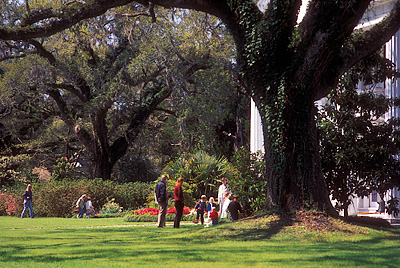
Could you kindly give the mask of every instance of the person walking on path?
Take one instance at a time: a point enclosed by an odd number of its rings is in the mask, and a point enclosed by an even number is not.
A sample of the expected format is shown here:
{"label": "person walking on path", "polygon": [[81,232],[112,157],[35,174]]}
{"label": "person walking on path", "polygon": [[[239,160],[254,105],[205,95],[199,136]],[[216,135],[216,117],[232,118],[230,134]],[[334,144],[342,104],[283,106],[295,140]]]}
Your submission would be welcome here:
{"label": "person walking on path", "polygon": [[157,226],[161,228],[161,227],[165,227],[165,220],[168,204],[167,180],[167,178],[169,177],[166,174],[162,175],[161,180],[156,186],[155,191],[156,203],[158,204],[159,210]]}
{"label": "person walking on path", "polygon": [[87,201],[85,205],[86,210],[86,214],[87,218],[89,218],[91,217],[89,216],[95,212],[91,199],[91,197],[87,196]]}
{"label": "person walking on path", "polygon": [[29,209],[29,212],[30,218],[34,218],[33,212],[32,197],[33,197],[32,190],[32,185],[30,184],[28,184],[27,188],[24,192],[22,196],[23,196],[24,202],[24,208],[21,215],[21,218],[24,218],[24,215],[27,209]]}
{"label": "person walking on path", "polygon": [[79,210],[77,217],[78,218],[83,218],[85,204],[86,198],[86,194],[84,194],[77,200],[76,205],[76,206]]}
{"label": "person walking on path", "polygon": [[180,222],[183,214],[184,202],[184,198],[183,194],[182,185],[184,180],[182,177],[178,179],[174,189],[175,205],[176,210],[176,214],[174,222],[174,228],[179,228],[180,226]]}
{"label": "person walking on path", "polygon": [[221,215],[223,215],[224,204],[225,198],[225,194],[227,193],[232,194],[227,183],[227,180],[224,176],[221,180],[221,184],[219,187],[218,195],[219,213]]}

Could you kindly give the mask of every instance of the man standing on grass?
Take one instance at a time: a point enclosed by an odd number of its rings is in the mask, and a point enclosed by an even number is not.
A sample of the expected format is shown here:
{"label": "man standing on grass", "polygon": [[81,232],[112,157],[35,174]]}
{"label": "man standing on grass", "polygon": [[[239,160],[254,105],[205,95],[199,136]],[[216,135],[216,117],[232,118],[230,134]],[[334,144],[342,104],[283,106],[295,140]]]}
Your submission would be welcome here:
{"label": "man standing on grass", "polygon": [[165,174],[161,176],[161,181],[156,185],[155,192],[156,203],[158,204],[159,208],[158,220],[157,225],[159,227],[165,227],[165,220],[168,204],[167,180],[168,176]]}

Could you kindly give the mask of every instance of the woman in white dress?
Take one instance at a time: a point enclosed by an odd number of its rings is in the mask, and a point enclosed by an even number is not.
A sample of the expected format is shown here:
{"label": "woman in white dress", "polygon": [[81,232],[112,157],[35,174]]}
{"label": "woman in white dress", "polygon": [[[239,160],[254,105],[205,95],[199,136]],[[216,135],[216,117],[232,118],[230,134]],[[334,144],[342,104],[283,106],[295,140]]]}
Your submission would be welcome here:
{"label": "woman in white dress", "polygon": [[224,210],[229,204],[229,201],[227,202],[228,204],[224,205],[225,198],[225,194],[227,193],[231,194],[231,192],[229,189],[229,185],[227,184],[227,180],[224,176],[221,180],[221,184],[222,183],[219,187],[218,195],[219,213],[221,218],[225,218],[226,216],[226,209]]}
{"label": "woman in white dress", "polygon": [[226,191],[223,203],[223,206],[222,211],[220,215],[222,215],[219,217],[224,218],[228,217],[228,213],[227,212],[229,205],[231,201],[230,199],[231,195],[228,191],[227,193]]}

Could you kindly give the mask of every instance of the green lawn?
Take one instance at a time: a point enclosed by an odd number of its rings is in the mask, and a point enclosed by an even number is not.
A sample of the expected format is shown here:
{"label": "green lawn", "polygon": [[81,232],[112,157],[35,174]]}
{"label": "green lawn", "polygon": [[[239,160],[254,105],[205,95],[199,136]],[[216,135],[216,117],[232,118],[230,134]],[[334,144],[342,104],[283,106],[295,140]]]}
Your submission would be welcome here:
{"label": "green lawn", "polygon": [[182,225],[180,229],[174,229],[169,224],[165,229],[158,228],[153,224],[149,225],[126,223],[121,218],[113,219],[75,219],[47,218],[23,219],[8,217],[0,217],[0,267],[160,267],[293,267],[400,267],[400,231],[396,229],[392,230],[381,230],[337,224],[317,231],[301,225],[296,227],[279,224],[279,219],[272,217],[223,224],[217,227],[205,228],[189,224]]}

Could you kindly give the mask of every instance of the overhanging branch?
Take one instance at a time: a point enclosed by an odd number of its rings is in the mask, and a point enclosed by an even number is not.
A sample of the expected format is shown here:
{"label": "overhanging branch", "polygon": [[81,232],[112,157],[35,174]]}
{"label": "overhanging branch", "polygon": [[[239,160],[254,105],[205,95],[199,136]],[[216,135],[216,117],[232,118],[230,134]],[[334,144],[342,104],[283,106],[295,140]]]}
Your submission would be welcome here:
{"label": "overhanging branch", "polygon": [[343,45],[335,57],[335,63],[331,67],[329,71],[330,73],[325,75],[324,83],[315,88],[318,90],[315,95],[315,101],[327,95],[330,91],[337,83],[340,76],[358,62],[364,58],[371,55],[382,47],[385,43],[389,41],[392,37],[400,28],[400,0],[398,0],[389,14],[384,20],[377,24],[369,30],[364,32],[361,32],[359,36],[355,37],[352,35],[347,38],[347,42]]}
{"label": "overhanging branch", "polygon": [[[25,40],[40,37],[47,37],[70,27],[85,19],[92,18],[104,14],[109,9],[116,7],[125,5],[134,1],[130,0],[116,0],[112,1],[104,0],[94,0],[83,4],[65,7],[58,9],[48,9],[36,11],[31,11],[26,17],[22,19],[20,27],[12,28],[4,26],[0,28],[0,39],[7,40]],[[148,1],[137,0],[136,2],[147,5]],[[39,22],[41,24],[34,24]]]}
{"label": "overhanging branch", "polygon": [[348,69],[363,58],[364,58],[372,54],[376,51],[380,49],[384,44],[390,40],[395,33],[399,30],[400,26],[400,1],[397,1],[394,6],[391,12],[386,16],[384,20],[377,24],[369,30],[361,33],[361,35],[356,38],[354,42],[349,43],[345,46],[343,48],[341,52],[341,57],[345,60],[344,69]]}

